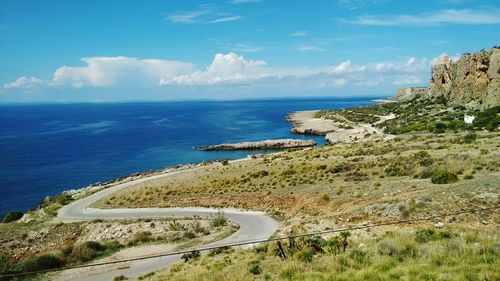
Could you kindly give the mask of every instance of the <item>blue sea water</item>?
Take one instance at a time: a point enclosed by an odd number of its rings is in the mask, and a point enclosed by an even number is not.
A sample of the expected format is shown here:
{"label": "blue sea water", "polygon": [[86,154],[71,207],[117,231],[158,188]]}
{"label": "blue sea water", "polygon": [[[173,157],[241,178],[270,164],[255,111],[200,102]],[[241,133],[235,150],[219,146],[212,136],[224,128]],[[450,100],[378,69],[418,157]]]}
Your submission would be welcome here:
{"label": "blue sea water", "polygon": [[290,138],[315,139],[320,144],[324,142],[324,137],[290,134],[291,125],[284,120],[289,111],[353,107],[370,104],[368,99],[291,99],[286,100],[218,101],[99,104],[0,105],[0,216],[11,210],[24,210],[34,207],[47,195],[53,195],[65,190],[81,187],[137,172],[181,164],[220,159],[233,159],[245,157],[255,151],[193,151],[193,146],[267,139]]}

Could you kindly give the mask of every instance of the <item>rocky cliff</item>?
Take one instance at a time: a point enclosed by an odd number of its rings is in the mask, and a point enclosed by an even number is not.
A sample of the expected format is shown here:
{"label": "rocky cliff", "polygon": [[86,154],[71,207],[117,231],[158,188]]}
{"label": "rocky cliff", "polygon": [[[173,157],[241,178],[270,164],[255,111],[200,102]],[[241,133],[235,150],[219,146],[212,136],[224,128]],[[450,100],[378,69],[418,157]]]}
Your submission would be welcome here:
{"label": "rocky cliff", "polygon": [[440,58],[437,64],[433,67],[430,81],[427,90],[426,96],[433,99],[443,97],[452,105],[463,105],[468,108],[481,109],[500,105],[500,48],[494,48],[469,54],[465,54],[457,61],[452,61],[446,56]]}

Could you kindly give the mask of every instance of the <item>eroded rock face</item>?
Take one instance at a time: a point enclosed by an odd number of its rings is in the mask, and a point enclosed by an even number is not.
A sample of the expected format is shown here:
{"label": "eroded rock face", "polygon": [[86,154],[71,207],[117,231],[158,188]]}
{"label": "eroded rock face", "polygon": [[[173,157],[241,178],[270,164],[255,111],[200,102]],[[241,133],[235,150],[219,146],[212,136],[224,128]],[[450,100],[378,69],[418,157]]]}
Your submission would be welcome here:
{"label": "eroded rock face", "polygon": [[453,105],[463,105],[469,108],[475,108],[482,109],[500,105],[500,49],[492,49],[464,55],[456,62],[451,62],[448,57],[441,57],[438,63],[433,68],[431,77],[426,96],[433,98],[443,96]]}
{"label": "eroded rock face", "polygon": [[412,99],[416,96],[422,94],[426,94],[427,92],[427,87],[412,87],[408,88],[402,88],[398,90],[395,94],[393,98],[393,100],[398,101],[407,101]]}

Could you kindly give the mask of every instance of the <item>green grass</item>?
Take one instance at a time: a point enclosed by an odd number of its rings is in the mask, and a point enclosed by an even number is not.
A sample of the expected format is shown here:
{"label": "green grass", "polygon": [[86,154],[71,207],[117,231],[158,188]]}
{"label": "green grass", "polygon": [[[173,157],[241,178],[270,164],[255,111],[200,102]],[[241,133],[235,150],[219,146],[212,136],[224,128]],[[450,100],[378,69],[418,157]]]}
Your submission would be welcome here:
{"label": "green grass", "polygon": [[[254,280],[256,271],[263,280],[425,280],[498,280],[500,276],[500,268],[498,264],[500,253],[500,245],[496,238],[495,232],[482,232],[466,230],[436,231],[425,241],[419,240],[418,229],[414,231],[381,233],[371,238],[351,238],[352,246],[345,251],[336,254],[324,253],[314,253],[310,250],[303,250],[285,260],[278,257],[270,251],[264,252],[253,250],[239,250],[212,257],[204,257],[159,272],[145,280],[236,280]],[[365,247],[360,249],[356,248],[359,243],[365,243]],[[462,233],[456,235],[451,233]]]}

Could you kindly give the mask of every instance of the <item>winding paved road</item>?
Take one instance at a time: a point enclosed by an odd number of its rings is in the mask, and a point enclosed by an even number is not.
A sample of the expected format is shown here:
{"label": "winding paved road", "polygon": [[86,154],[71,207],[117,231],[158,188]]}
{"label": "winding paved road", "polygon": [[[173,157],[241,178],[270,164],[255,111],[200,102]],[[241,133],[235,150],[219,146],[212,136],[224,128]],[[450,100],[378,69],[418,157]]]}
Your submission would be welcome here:
{"label": "winding paved road", "polygon": [[[216,215],[219,209],[197,208],[147,208],[125,209],[103,209],[87,208],[90,204],[107,196],[115,192],[132,186],[140,183],[164,177],[177,173],[185,172],[185,170],[158,175],[151,176],[120,184],[103,190],[89,196],[73,202],[61,208],[58,213],[58,219],[62,221],[75,221],[99,219],[120,219],[141,218],[190,217],[196,215],[207,218]],[[278,226],[276,221],[261,212],[246,211],[227,208],[229,209],[222,209],[226,218],[240,225],[239,230],[224,239],[203,246],[214,246],[229,243],[235,243],[249,240],[269,238],[276,230]],[[81,280],[111,280],[116,276],[123,275],[127,277],[136,277],[139,275],[158,270],[172,264],[180,261],[180,255],[176,255],[136,261],[128,263],[124,265],[112,267],[98,266],[91,270],[87,269],[83,272],[75,273],[78,277],[71,274],[66,274],[72,281]]]}

